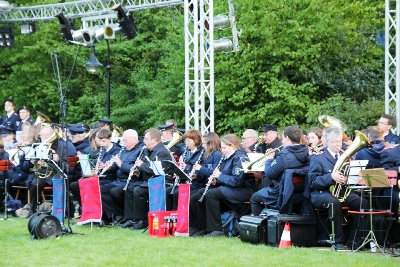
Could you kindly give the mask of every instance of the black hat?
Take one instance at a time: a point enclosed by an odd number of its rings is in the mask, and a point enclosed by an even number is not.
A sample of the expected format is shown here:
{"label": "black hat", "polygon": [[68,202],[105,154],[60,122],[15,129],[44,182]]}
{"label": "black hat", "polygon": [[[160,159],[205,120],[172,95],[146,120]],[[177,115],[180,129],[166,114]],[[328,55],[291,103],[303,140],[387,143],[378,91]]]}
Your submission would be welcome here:
{"label": "black hat", "polygon": [[158,125],[158,129],[161,131],[171,130],[175,127],[174,126],[173,124],[169,124],[165,125]]}
{"label": "black hat", "polygon": [[72,135],[81,134],[86,132],[90,129],[86,128],[84,124],[78,124],[68,128],[71,134]]}
{"label": "black hat", "polygon": [[277,131],[277,126],[269,124],[265,124],[265,126],[264,124],[261,130],[263,132],[273,131]]}
{"label": "black hat", "polygon": [[22,106],[18,108],[18,112],[23,109],[28,110],[26,111],[31,112],[30,108],[29,108],[26,106]]}
{"label": "black hat", "polygon": [[0,126],[0,134],[15,134],[16,132],[16,130],[8,127],[6,126]]}
{"label": "black hat", "polygon": [[101,123],[111,125],[112,124],[112,120],[111,119],[103,118],[101,119],[99,119],[98,122]]}

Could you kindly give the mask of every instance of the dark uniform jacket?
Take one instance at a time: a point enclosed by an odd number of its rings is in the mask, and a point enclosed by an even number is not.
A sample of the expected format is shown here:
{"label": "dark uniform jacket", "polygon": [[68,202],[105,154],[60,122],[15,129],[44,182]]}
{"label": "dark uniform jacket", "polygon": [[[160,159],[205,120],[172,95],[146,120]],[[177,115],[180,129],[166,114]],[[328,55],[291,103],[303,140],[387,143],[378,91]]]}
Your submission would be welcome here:
{"label": "dark uniform jacket", "polygon": [[[152,177],[155,175],[153,171],[150,167],[150,161],[162,161],[167,160],[172,161],[172,157],[170,152],[165,146],[163,143],[159,143],[151,150],[150,150],[146,148],[143,152],[143,164],[139,167],[140,175],[140,179],[144,181],[144,183],[140,186],[144,186],[147,187],[147,181]],[[164,172],[166,172],[166,176],[170,174],[167,169],[164,169]],[[167,176],[166,178],[167,181]]]}
{"label": "dark uniform jacket", "polygon": [[201,160],[200,157],[202,157],[204,153],[204,148],[201,146],[200,146],[192,153],[190,150],[186,149],[182,155],[181,157],[184,157],[183,162],[187,164],[186,165],[184,171],[186,174],[190,174],[194,165]]}
{"label": "dark uniform jacket", "polygon": [[241,158],[247,157],[246,153],[242,150],[237,149],[229,158],[222,161],[220,167],[221,175],[217,178],[217,183],[219,189],[223,194],[226,199],[231,202],[238,202],[249,201],[250,198],[253,192],[250,185],[246,181],[244,172],[242,171],[243,167]]}
{"label": "dark uniform jacket", "polygon": [[265,164],[265,174],[267,178],[271,181],[270,185],[260,190],[259,192],[262,196],[266,198],[265,204],[273,206],[276,205],[279,197],[280,187],[280,180],[282,175],[285,170],[290,169],[298,169],[309,165],[309,151],[307,145],[294,145],[285,148],[281,151],[277,153],[275,158],[267,160]]}
{"label": "dark uniform jacket", "polygon": [[33,125],[34,123],[33,119],[30,117],[24,122],[20,121],[20,124],[19,122],[16,130],[17,131],[22,131],[22,127],[23,123]]}
{"label": "dark uniform jacket", "polygon": [[[121,152],[121,147],[118,145],[114,143],[112,143],[112,148],[108,151],[106,152],[103,148],[103,151],[98,153],[101,153],[100,161],[105,164],[107,161],[112,160],[112,158],[116,155]],[[116,173],[117,169],[114,165],[116,164],[113,164],[104,174],[105,177],[100,177],[100,179],[107,180],[114,180],[116,177]]]}
{"label": "dark uniform jacket", "polygon": [[205,159],[204,160],[201,165],[203,166],[196,172],[196,179],[193,180],[192,183],[193,184],[199,185],[200,187],[204,187],[208,181],[208,177],[212,174],[215,169],[220,161],[222,157],[222,153],[219,151],[215,151]]}
{"label": "dark uniform jacket", "polygon": [[14,114],[13,112],[9,118],[6,114],[3,118],[2,126],[5,127],[12,129],[16,132],[21,120],[19,116],[14,112]]}
{"label": "dark uniform jacket", "polygon": [[[74,143],[73,143],[77,151],[81,152],[82,153],[86,154],[85,152],[88,147],[90,147],[90,140],[89,142],[88,138],[86,138],[81,141]],[[90,150],[92,149],[90,148],[89,148]]]}
{"label": "dark uniform jacket", "polygon": [[368,163],[366,167],[367,169],[376,168],[380,168],[382,167],[381,158],[381,154],[384,150],[384,143],[381,141],[372,141],[371,143],[371,147],[364,148],[358,151],[355,156],[355,160],[368,160]]}
{"label": "dark uniform jacket", "polygon": [[384,138],[385,142],[392,144],[400,144],[400,137],[392,132],[390,129],[388,135],[387,134]]}
{"label": "dark uniform jacket", "polygon": [[268,144],[263,143],[257,146],[256,152],[260,153],[264,153],[269,149],[274,149],[280,147],[282,144],[278,137],[272,143]]}
{"label": "dark uniform jacket", "polygon": [[396,147],[389,149],[383,151],[381,155],[381,163],[384,168],[388,170],[399,170],[400,162],[400,146],[396,146]]}
{"label": "dark uniform jacket", "polygon": [[[137,145],[130,150],[124,150],[120,157],[122,161],[121,167],[117,169],[117,177],[119,180],[123,180],[127,179],[130,171],[133,166],[135,161],[138,157],[144,146],[144,144],[142,143],[138,143]],[[114,165],[118,166],[115,164],[114,164]]]}

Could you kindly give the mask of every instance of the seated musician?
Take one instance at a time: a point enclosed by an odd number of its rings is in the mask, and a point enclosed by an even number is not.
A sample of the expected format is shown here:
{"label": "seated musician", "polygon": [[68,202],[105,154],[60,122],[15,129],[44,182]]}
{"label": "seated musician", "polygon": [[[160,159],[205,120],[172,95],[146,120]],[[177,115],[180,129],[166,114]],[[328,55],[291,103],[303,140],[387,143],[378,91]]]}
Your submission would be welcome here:
{"label": "seated musician", "polygon": [[4,126],[3,125],[0,129],[1,137],[4,147],[5,150],[11,149],[15,148],[16,142],[16,131],[11,128]]}
{"label": "seated musician", "polygon": [[23,125],[32,125],[34,124],[34,120],[30,117],[30,109],[26,106],[21,106],[18,111],[21,121],[18,125],[16,131],[16,138],[19,143],[20,139],[20,136],[23,129],[22,130]]}
{"label": "seated musician", "polygon": [[307,136],[308,136],[308,141],[309,151],[310,155],[316,154],[321,150],[323,145],[322,142],[322,129],[314,127],[315,128],[311,128]]}
{"label": "seated musician", "polygon": [[256,130],[252,129],[247,129],[243,132],[242,139],[242,149],[247,153],[257,152],[257,148],[261,143],[258,142],[258,133]]}
{"label": "seated musician", "polygon": [[[245,179],[245,175],[243,171],[242,158],[248,157],[240,147],[240,140],[235,134],[229,134],[221,137],[221,149],[224,156],[219,163],[219,168],[216,168],[210,178],[215,178],[212,183],[213,187],[206,191],[206,188],[201,189],[191,196],[189,216],[190,230],[190,235],[198,235],[208,233],[208,237],[224,236],[224,232],[222,232],[221,213],[225,210],[236,208],[240,209],[241,203],[249,201],[250,197],[253,192],[250,186]],[[205,191],[206,193],[202,202],[199,202]]]}
{"label": "seated musician", "polygon": [[[337,127],[330,127],[323,130],[324,131],[323,137],[326,143],[327,147],[322,154],[314,156],[310,158],[310,165],[308,174],[309,184],[311,191],[311,201],[314,207],[326,209],[332,204],[333,206],[333,217],[335,232],[335,241],[336,249],[340,250],[344,249],[344,244],[346,240],[342,226],[342,203],[330,193],[329,188],[336,183],[343,184],[346,182],[347,178],[340,172],[332,172],[340,155],[342,144],[342,130]],[[360,210],[360,203],[364,204],[362,208],[367,208],[367,204],[366,200],[361,201],[360,197],[354,193],[350,193],[343,203],[351,209],[356,210]],[[352,229],[355,229],[357,220],[355,220]],[[349,242],[353,239],[349,237]]]}
{"label": "seated musician", "polygon": [[82,124],[78,124],[77,125],[73,125],[73,126],[68,128],[69,130],[69,136],[71,140],[77,151],[77,152],[84,153],[85,149],[89,146],[90,146],[90,142],[88,136],[88,134],[89,130],[88,125]]}
{"label": "seated musician", "polygon": [[[282,141],[284,148],[283,150],[277,153],[275,159],[268,159],[265,164],[265,176],[272,181],[271,185],[265,187],[252,195],[250,200],[251,204],[252,214],[259,215],[265,205],[276,208],[280,190],[280,180],[283,173],[286,169],[299,169],[308,166],[309,162],[309,155],[308,146],[299,143],[302,141],[303,135],[302,130],[297,126],[290,126],[285,128]],[[271,157],[274,157],[275,153],[273,151]]]}
{"label": "seated musician", "polygon": [[388,144],[393,144],[391,145],[400,144],[400,137],[392,132],[392,128],[393,128],[395,122],[393,116],[392,116],[388,114],[385,114],[381,116],[378,122],[378,127],[380,127],[383,131],[384,141]]}
{"label": "seated musician", "polygon": [[[202,136],[200,131],[191,129],[185,133],[183,137],[185,140],[186,147],[184,151],[179,160],[179,168],[185,173],[189,176],[193,170],[193,166],[201,161],[204,154],[204,149],[202,146]],[[168,188],[166,191],[167,210],[176,210],[178,202],[178,187],[174,183],[174,186]],[[192,193],[202,187],[201,185],[196,183],[192,183],[191,188]],[[177,180],[180,182],[189,182],[187,181],[181,181]]]}
{"label": "seated musician", "polygon": [[[7,152],[4,149],[4,145],[2,140],[0,138],[0,160],[9,160],[9,156]],[[3,190],[5,186],[5,175],[3,171],[0,171],[0,196],[4,195],[3,194]]]}
{"label": "seated musician", "polygon": [[[142,182],[140,185],[135,187],[133,193],[133,204],[132,211],[134,223],[130,226],[134,229],[142,229],[147,227],[147,216],[149,208],[148,200],[149,198],[148,184],[148,180],[154,176],[155,174],[150,167],[150,161],[163,161],[167,160],[172,161],[172,157],[170,152],[161,141],[161,134],[159,130],[154,128],[152,128],[145,131],[144,142],[146,149],[144,149],[142,159],[138,159],[134,162],[138,168],[139,174],[139,178]],[[167,173],[169,171],[163,170]]]}
{"label": "seated musician", "polygon": [[[176,161],[178,161],[180,156],[182,155],[185,149],[185,144],[180,141],[182,140],[176,140],[173,139],[174,135],[173,136],[174,131],[178,131],[174,129],[174,124],[170,123],[171,124],[162,125],[158,125],[158,129],[160,130],[162,135],[161,138],[162,143],[167,146],[172,153]],[[171,144],[171,142],[175,142],[173,141],[177,142],[175,144]]]}
{"label": "seated musician", "polygon": [[376,126],[371,126],[366,131],[366,135],[370,141],[371,146],[363,148],[358,151],[355,156],[355,160],[368,160],[367,169],[376,168],[381,168],[382,166],[381,159],[381,155],[385,148],[383,137],[383,130]]}
{"label": "seated musician", "polygon": [[117,168],[116,179],[112,182],[101,187],[101,191],[102,205],[106,221],[111,221],[116,219],[117,217],[122,218],[123,214],[124,206],[124,195],[125,191],[122,189],[125,187],[129,173],[135,161],[138,157],[142,149],[143,144],[139,142],[138,134],[135,130],[129,129],[123,133],[122,141],[124,145],[124,149],[120,155],[118,153],[114,158],[113,168]]}
{"label": "seated musician", "polygon": [[269,149],[274,149],[279,147],[283,144],[279,138],[278,133],[277,126],[269,124],[265,124],[261,129],[263,138],[264,139],[264,143],[259,145],[256,152],[263,153],[264,153]]}
{"label": "seated musician", "polygon": [[[50,152],[51,150],[50,160],[52,160],[57,164],[62,167],[66,165],[68,156],[76,156],[76,151],[74,147],[71,142],[66,142],[62,140],[58,140],[52,141],[51,139],[53,138],[55,130],[50,126],[41,126],[40,133],[40,138],[42,143],[53,142],[51,143]],[[38,197],[45,186],[52,186],[52,179],[57,176],[57,171],[51,167],[51,164],[47,161],[40,160],[36,162],[38,170],[35,174],[35,177],[30,186],[29,191],[31,202],[30,208],[33,213],[36,212],[38,201]]]}

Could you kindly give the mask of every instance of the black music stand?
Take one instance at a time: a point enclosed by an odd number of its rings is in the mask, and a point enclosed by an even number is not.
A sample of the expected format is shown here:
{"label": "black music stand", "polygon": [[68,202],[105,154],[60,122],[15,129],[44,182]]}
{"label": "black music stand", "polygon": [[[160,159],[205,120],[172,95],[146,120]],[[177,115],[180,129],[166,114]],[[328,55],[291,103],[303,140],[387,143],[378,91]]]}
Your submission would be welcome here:
{"label": "black music stand", "polygon": [[0,160],[0,171],[4,172],[5,179],[4,198],[4,210],[3,217],[0,221],[6,220],[15,221],[8,218],[8,201],[9,197],[8,188],[8,171],[10,167],[14,166],[12,162],[8,160]]}
{"label": "black music stand", "polygon": [[192,178],[190,177],[177,166],[173,161],[169,160],[164,160],[163,162],[162,160],[162,165],[163,169],[167,169],[172,170],[173,173],[178,176],[180,180],[187,180],[192,181]]}
{"label": "black music stand", "polygon": [[[389,187],[393,188],[383,168],[379,168],[377,169],[373,169],[361,170],[360,173],[364,180],[366,185],[363,188],[357,187],[361,189],[361,199],[363,199],[363,193],[366,189],[369,194],[368,198],[369,202],[369,210],[363,210],[360,206],[360,211],[349,211],[349,213],[359,215],[365,215],[369,216],[369,230],[361,245],[353,251],[358,251],[363,248],[368,244],[372,242],[375,244],[375,248],[379,249],[382,254],[384,254],[386,240],[390,229],[391,224],[389,223],[388,229],[384,241],[383,248],[379,245],[376,237],[374,232],[373,221],[373,215],[386,215],[390,216],[394,213],[391,212],[392,204],[392,193],[390,194],[389,205],[389,209],[385,210],[373,210],[373,188],[389,188]],[[355,239],[357,234],[355,234]]]}

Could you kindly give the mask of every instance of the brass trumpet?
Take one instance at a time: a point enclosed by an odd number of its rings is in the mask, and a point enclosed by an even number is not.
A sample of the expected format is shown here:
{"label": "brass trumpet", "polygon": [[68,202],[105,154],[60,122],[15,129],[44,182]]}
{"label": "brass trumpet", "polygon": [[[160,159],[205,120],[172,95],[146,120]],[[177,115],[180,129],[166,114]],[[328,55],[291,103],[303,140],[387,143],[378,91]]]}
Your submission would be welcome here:
{"label": "brass trumpet", "polygon": [[283,149],[283,145],[282,145],[277,148],[273,149],[268,149],[263,156],[258,159],[253,161],[248,164],[246,165],[248,166],[243,166],[244,168],[240,170],[246,172],[244,173],[252,172],[252,167],[256,164],[263,162],[263,164],[258,166],[261,166],[265,165],[265,161],[267,157],[274,153],[281,151]]}

